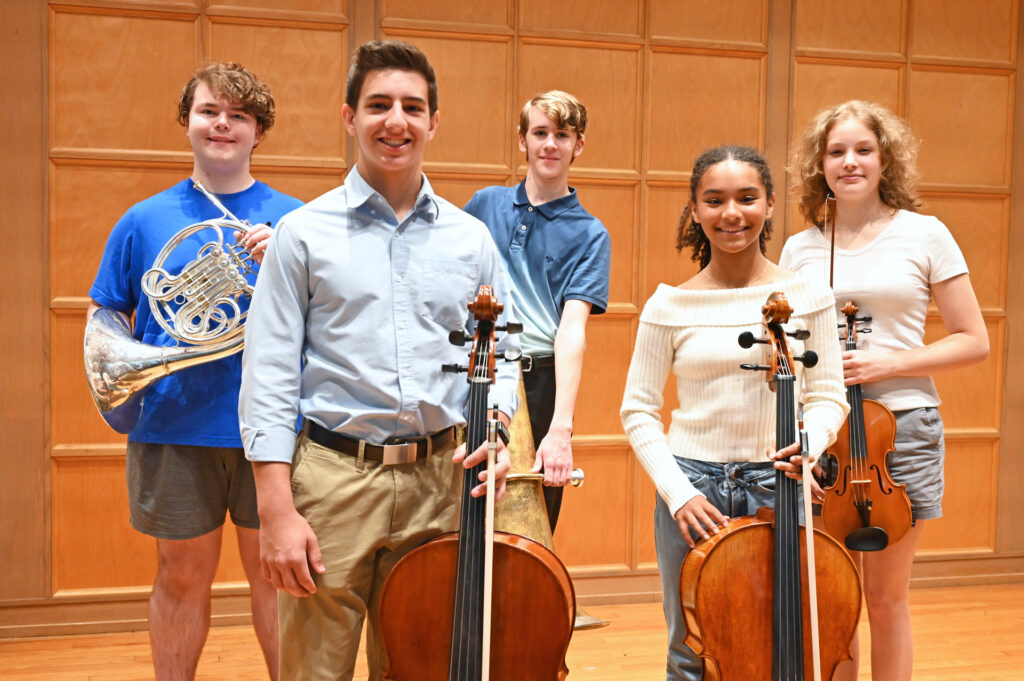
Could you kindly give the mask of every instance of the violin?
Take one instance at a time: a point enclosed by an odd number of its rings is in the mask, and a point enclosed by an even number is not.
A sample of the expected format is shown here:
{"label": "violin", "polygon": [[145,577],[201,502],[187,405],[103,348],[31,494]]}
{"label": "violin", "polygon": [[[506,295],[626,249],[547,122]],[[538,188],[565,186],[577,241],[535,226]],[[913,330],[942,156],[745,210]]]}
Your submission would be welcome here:
{"label": "violin", "polygon": [[[482,463],[464,473],[459,531],[441,535],[404,556],[392,569],[382,589],[379,613],[381,636],[387,655],[386,681],[481,681],[564,680],[568,673],[565,658],[575,618],[575,595],[568,571],[554,553],[536,541],[517,535],[493,531],[492,560],[487,561],[489,529],[485,526],[486,504],[493,494],[473,498],[470,493],[486,463]],[[444,372],[466,372],[470,385],[466,437],[467,451],[474,451],[487,440],[496,449],[495,430],[487,415],[488,387],[494,382],[495,358],[494,330],[518,332],[521,325],[496,326],[496,321],[503,308],[488,286],[482,286],[476,299],[467,305],[477,322],[468,367],[443,365]],[[451,343],[462,346],[469,340],[460,329],[449,334]],[[490,561],[492,576],[484,569]]]}
{"label": "violin", "polygon": [[[754,517],[731,519],[721,532],[698,543],[685,557],[680,574],[680,597],[687,629],[686,643],[703,659],[704,680],[741,681],[768,679],[775,681],[803,681],[806,675],[830,680],[839,661],[848,659],[861,608],[861,588],[856,568],[849,554],[834,538],[820,531],[812,531],[809,553],[806,530],[799,525],[798,482],[775,470],[775,509],[761,508]],[[787,332],[783,327],[792,313],[783,293],[772,293],[763,309],[763,336],[759,339],[749,332],[740,335],[739,344],[747,349],[756,343],[770,345],[770,361],[766,364],[743,364],[743,369],[768,371],[768,385],[776,395],[776,447],[778,451],[797,441],[798,431],[793,360],[812,366],[818,361],[813,351],[794,358],[787,347],[786,336],[804,339],[809,335],[805,330]],[[820,627],[813,626],[817,607],[829,614]],[[801,577],[812,566],[807,582]],[[814,592],[814,581],[821,587]]]}
{"label": "violin", "polygon": [[[891,477],[886,462],[888,453],[895,449],[896,422],[893,413],[880,402],[863,398],[860,384],[847,386],[847,399],[850,406],[850,413],[828,455],[835,458],[836,477],[832,485],[824,488],[822,517],[826,530],[835,537],[843,540],[847,549],[861,551],[880,550],[902,538],[912,525],[912,508],[904,485],[897,485]],[[872,317],[856,317],[859,310],[853,301],[847,301],[842,309],[846,319],[845,350],[857,350],[858,323],[869,324]],[[862,328],[862,334],[871,330]]]}

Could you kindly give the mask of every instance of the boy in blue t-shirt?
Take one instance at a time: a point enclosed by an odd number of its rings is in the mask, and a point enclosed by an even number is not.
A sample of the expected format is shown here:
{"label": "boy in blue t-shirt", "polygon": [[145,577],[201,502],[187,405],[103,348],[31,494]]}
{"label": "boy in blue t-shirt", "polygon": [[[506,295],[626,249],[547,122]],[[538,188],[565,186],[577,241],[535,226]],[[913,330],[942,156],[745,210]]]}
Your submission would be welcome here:
{"label": "boy in blue t-shirt", "polygon": [[[243,453],[236,415],[242,360],[239,354],[189,368],[157,381],[146,391],[140,419],[128,435],[126,469],[132,527],[157,539],[158,569],[149,604],[149,628],[156,679],[193,678],[209,626],[211,589],[219,557],[225,512],[230,512],[237,531],[240,554],[250,586],[254,627],[272,679],[278,679],[277,609],[275,588],[260,575],[257,508],[252,470]],[[89,318],[100,307],[111,308],[129,321],[134,316],[133,337],[150,346],[174,346],[177,342],[159,325],[142,290],[142,280],[169,239],[187,226],[222,217],[222,210],[193,185],[198,181],[236,217],[257,226],[243,236],[243,244],[257,263],[263,260],[272,224],[302,203],[255,180],[250,173],[250,155],[274,121],[274,102],[268,86],[246,69],[234,63],[216,63],[198,71],[186,85],[178,101],[178,118],[193,150],[194,165],[190,178],[131,207],[112,229],[90,295]],[[173,251],[162,266],[173,275],[198,256],[198,249],[213,233],[204,230]],[[235,238],[229,229],[226,240]]]}
{"label": "boy in blue t-shirt", "polygon": [[583,150],[587,116],[586,108],[571,94],[555,90],[536,95],[521,109],[518,132],[520,149],[527,154],[527,177],[516,187],[493,186],[477,192],[463,209],[488,225],[512,283],[514,307],[525,327],[521,339],[523,354],[522,371],[536,454],[533,472],[544,471],[545,501],[552,532],[556,526],[564,485],[568,484],[573,466],[571,444],[572,426],[586,342],[586,325],[590,315],[604,313],[609,298],[610,238],[602,223],[583,208],[568,180],[570,166]]}

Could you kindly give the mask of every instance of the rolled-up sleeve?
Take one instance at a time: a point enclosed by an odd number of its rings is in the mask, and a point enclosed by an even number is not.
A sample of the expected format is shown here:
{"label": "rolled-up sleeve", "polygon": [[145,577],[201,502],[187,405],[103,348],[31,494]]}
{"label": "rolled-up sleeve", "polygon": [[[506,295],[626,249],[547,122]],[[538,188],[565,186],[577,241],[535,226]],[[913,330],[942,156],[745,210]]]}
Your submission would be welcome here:
{"label": "rolled-up sleeve", "polygon": [[238,410],[241,435],[246,456],[250,461],[291,462],[296,442],[296,424],[298,416],[306,313],[309,305],[308,287],[308,256],[285,217],[275,229],[258,277],[247,319]]}

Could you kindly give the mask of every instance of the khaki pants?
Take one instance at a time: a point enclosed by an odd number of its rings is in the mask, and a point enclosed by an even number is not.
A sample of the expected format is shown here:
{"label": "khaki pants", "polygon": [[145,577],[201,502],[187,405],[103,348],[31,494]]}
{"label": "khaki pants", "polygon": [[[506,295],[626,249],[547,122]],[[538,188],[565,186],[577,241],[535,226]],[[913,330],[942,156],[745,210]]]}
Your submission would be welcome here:
{"label": "khaki pants", "polygon": [[281,681],[350,681],[353,675],[364,616],[368,610],[367,652],[370,681],[381,681],[386,664],[377,623],[379,595],[387,575],[400,558],[432,537],[457,528],[463,469],[451,462],[454,444],[413,463],[388,466],[343,455],[315,443],[302,436],[292,466],[291,484],[296,508],[307,520],[318,538],[327,572],[314,576],[318,592],[301,600],[281,592],[279,601]]}

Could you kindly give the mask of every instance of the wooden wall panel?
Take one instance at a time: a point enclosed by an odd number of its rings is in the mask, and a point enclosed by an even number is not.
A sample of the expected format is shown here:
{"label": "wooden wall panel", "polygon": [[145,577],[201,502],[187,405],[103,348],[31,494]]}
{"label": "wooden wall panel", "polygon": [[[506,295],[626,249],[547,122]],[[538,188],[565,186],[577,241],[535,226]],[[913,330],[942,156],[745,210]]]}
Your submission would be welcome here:
{"label": "wooden wall panel", "polygon": [[657,569],[657,561],[653,522],[657,491],[653,483],[631,450],[626,453],[631,458],[634,472],[633,477],[634,483],[633,487],[634,503],[633,509],[635,530],[636,562],[635,567],[639,569]]}
{"label": "wooden wall panel", "polygon": [[571,32],[637,37],[642,36],[642,3],[638,0],[566,0],[562,2],[551,2],[547,0],[520,0],[517,13],[520,30],[552,33]]}
{"label": "wooden wall panel", "polygon": [[459,0],[436,0],[426,3],[416,0],[384,0],[380,3],[382,22],[385,26],[396,20],[403,20],[428,23],[440,22],[453,23],[463,23],[471,25],[501,28],[511,27],[513,7],[514,3],[510,0],[492,0],[487,2],[469,3]]}
{"label": "wooden wall panel", "polygon": [[[1015,82],[1012,74],[970,69],[949,70],[920,66],[912,69],[909,75],[909,100],[906,115],[916,134],[922,141],[919,166],[925,182],[932,183],[1008,188],[1010,182],[1013,105]],[[937,107],[942,107],[943,116],[933,115]],[[983,130],[985,134],[973,134]]]}
{"label": "wooden wall panel", "polygon": [[[691,53],[661,48],[651,54],[651,90],[653,95],[646,133],[649,172],[674,179],[683,179],[683,174],[688,174],[696,157],[705,149],[725,143],[745,144],[763,148],[764,135],[766,59],[764,54],[725,53],[721,54]],[[745,87],[735,87],[742,82]],[[718,93],[710,97],[707,93]]]}
{"label": "wooden wall panel", "polygon": [[347,12],[348,3],[344,0],[207,0],[211,13],[235,9],[247,10],[260,9],[274,10],[298,15],[317,14],[342,18]]}
{"label": "wooden wall panel", "polygon": [[996,525],[998,469],[998,443],[991,440],[946,439],[945,490],[943,501],[943,518],[926,521],[919,549],[923,552],[966,551],[981,549],[994,550]]}
{"label": "wooden wall panel", "polygon": [[632,303],[636,277],[636,264],[635,260],[639,203],[639,186],[632,184],[614,184],[574,177],[570,182],[576,187],[579,200],[590,213],[599,219],[608,231],[615,256],[611,263],[609,303]]}
{"label": "wooden wall panel", "polygon": [[574,446],[574,464],[585,469],[586,483],[579,488],[566,490],[560,515],[559,530],[554,537],[555,549],[560,558],[577,574],[595,570],[624,570],[631,567],[631,540],[634,521],[627,495],[622,492],[628,490],[631,473],[630,457],[623,446]]}
{"label": "wooden wall panel", "polygon": [[1003,309],[1006,303],[1006,268],[1009,256],[1008,243],[1010,228],[1010,202],[1006,195],[934,195],[925,193],[922,197],[924,213],[936,215],[950,230],[967,262],[974,290],[983,309]]}
{"label": "wooden wall panel", "polygon": [[429,56],[437,76],[440,118],[439,128],[432,142],[427,146],[425,156],[427,172],[440,169],[456,169],[463,172],[474,169],[480,172],[499,172],[511,165],[509,135],[513,129],[509,80],[511,45],[506,37],[473,38],[458,36],[438,37],[389,31],[386,36],[416,44]]}
{"label": "wooden wall panel", "polygon": [[895,111],[900,111],[904,90],[904,67],[900,64],[853,64],[810,58],[799,58],[795,66],[794,78],[795,90],[799,95],[793,100],[791,139],[797,144],[806,127],[816,114],[828,107],[834,106],[850,99],[862,99],[879,103]]}
{"label": "wooden wall panel", "polygon": [[262,181],[282,192],[306,202],[317,197],[342,183],[345,173],[341,169],[287,168],[260,165],[260,159],[257,155],[253,160],[252,169],[254,175]]}
{"label": "wooden wall panel", "polygon": [[[645,232],[644,269],[646,276],[642,284],[638,303],[640,307],[655,291],[660,282],[675,286],[688,279],[699,271],[698,264],[691,261],[691,252],[688,248],[678,252],[675,248],[680,215],[689,198],[690,190],[687,185],[679,186],[651,186],[648,190],[647,220]],[[692,168],[692,161],[686,172]]]}
{"label": "wooden wall panel", "polygon": [[586,149],[575,164],[575,171],[594,169],[612,170],[620,174],[638,170],[640,154],[638,139],[639,126],[640,54],[638,48],[626,46],[544,42],[524,39],[518,52],[516,110],[537,93],[552,89],[568,89],[588,107],[588,123]]}
{"label": "wooden wall panel", "polygon": [[1015,60],[1017,48],[1018,3],[1013,0],[988,0],[981,2],[968,3],[957,0],[932,0],[928,2],[911,2],[910,7],[910,52],[913,57],[944,58],[998,62],[1010,64]]}
{"label": "wooden wall panel", "polygon": [[310,28],[257,23],[244,20],[218,19],[210,23],[211,60],[239,61],[269,84],[274,95],[277,114],[275,125],[256,151],[256,157],[266,163],[270,158],[283,156],[290,159],[323,160],[335,166],[344,165],[348,138],[340,115],[345,93],[340,85],[345,82],[348,66],[348,36],[344,26]]}
{"label": "wooden wall panel", "polygon": [[52,202],[50,228],[50,294],[54,297],[87,296],[99,264],[110,231],[128,207],[188,177],[192,165],[165,165],[144,167],[109,161],[59,161],[53,164],[51,171]]}
{"label": "wooden wall panel", "polygon": [[837,51],[850,51],[888,55],[897,55],[905,52],[906,12],[908,0],[876,0],[868,4],[857,0],[832,0],[825,2],[799,0],[795,3],[796,11],[794,42],[798,48],[810,48]]}
{"label": "wooden wall panel", "polygon": [[475,192],[485,187],[493,185],[511,184],[511,180],[502,176],[476,176],[448,175],[440,173],[431,173],[428,178],[435,192],[453,204],[461,208],[470,200]]}
{"label": "wooden wall panel", "polygon": [[[634,331],[631,318],[618,315],[603,315],[592,319],[588,325],[587,340],[590,351],[585,354],[582,378],[578,395],[573,432],[575,436],[616,434],[620,436],[622,432],[619,411],[633,345]],[[627,491],[621,490],[620,495]]]}
{"label": "wooden wall panel", "polygon": [[176,102],[181,87],[193,71],[198,53],[198,28],[193,16],[155,13],[92,14],[63,8],[52,12],[51,24],[51,97],[52,146],[91,149],[138,149],[176,151],[183,149],[184,135],[176,123]]}
{"label": "wooden wall panel", "polygon": [[[990,436],[998,432],[1000,425],[1001,399],[1003,377],[1004,319],[995,318],[986,320],[991,350],[989,358],[981,364],[951,372],[939,374],[934,377],[936,388],[942,401],[942,413],[947,430],[984,430]],[[947,334],[940,317],[931,315],[926,323],[925,343],[931,342]]]}
{"label": "wooden wall panel", "polygon": [[770,8],[768,0],[692,0],[684,5],[674,0],[649,0],[649,29],[653,40],[664,41],[708,42],[718,44],[726,43],[767,46],[767,31]]}

